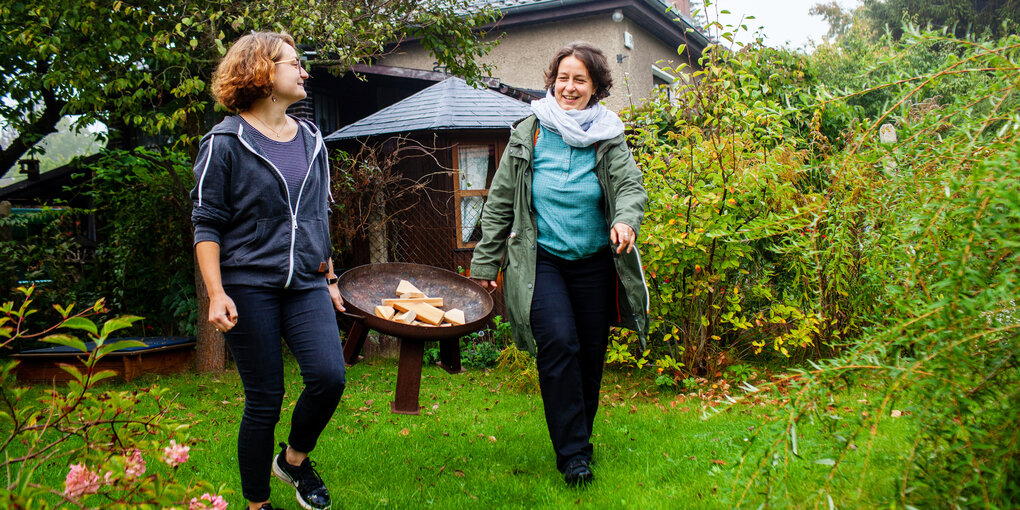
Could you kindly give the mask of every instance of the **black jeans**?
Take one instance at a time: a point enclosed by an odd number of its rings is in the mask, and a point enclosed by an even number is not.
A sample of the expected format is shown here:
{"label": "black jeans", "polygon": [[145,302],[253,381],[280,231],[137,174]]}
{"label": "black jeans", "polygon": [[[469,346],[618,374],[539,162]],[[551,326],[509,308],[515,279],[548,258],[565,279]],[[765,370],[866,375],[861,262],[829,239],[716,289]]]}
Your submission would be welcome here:
{"label": "black jeans", "polygon": [[238,437],[238,459],[243,495],[249,501],[269,500],[271,464],[274,456],[274,429],[279,419],[284,396],[284,373],[281,338],[285,341],[298,362],[305,387],[294,408],[288,443],[297,451],[312,452],[318,438],[335,411],[345,387],[345,366],[336,316],[326,287],[309,290],[288,290],[230,286],[225,289],[238,311],[238,323],[225,336],[242,381],[245,393],[245,406]]}
{"label": "black jeans", "polygon": [[557,467],[561,472],[572,458],[581,457],[590,460],[593,450],[590,440],[597,409],[612,310],[616,275],[611,252],[607,249],[589,258],[573,261],[562,259],[538,247],[535,288],[531,308],[531,326],[536,342],[539,380],[547,424],[556,456]]}

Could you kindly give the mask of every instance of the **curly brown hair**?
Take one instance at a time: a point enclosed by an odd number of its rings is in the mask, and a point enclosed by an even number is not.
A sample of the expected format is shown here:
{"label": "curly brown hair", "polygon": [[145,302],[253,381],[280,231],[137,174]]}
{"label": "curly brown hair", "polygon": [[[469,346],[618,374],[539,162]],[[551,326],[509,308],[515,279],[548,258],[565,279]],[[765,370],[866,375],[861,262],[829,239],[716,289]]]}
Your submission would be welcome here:
{"label": "curly brown hair", "polygon": [[252,32],[241,37],[231,47],[218,65],[213,75],[211,88],[214,99],[228,110],[235,113],[247,110],[256,100],[267,97],[271,94],[275,75],[275,62],[281,56],[284,43],[297,49],[294,39],[288,34],[273,32]]}
{"label": "curly brown hair", "polygon": [[550,92],[553,88],[561,61],[568,56],[572,56],[578,59],[585,66],[592,81],[593,93],[587,107],[593,106],[610,95],[609,91],[613,83],[611,72],[606,58],[601,49],[585,41],[575,41],[561,48],[555,55],[551,61],[549,67],[545,72],[545,86]]}

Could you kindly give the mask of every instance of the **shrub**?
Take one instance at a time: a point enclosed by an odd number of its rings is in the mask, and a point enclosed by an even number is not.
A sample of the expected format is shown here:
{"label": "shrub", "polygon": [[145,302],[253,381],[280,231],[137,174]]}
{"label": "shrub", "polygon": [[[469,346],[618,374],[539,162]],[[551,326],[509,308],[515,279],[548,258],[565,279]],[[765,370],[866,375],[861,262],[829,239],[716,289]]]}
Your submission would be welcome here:
{"label": "shrub", "polygon": [[[1020,221],[1020,119],[1013,108],[1020,57],[1020,38],[1012,36],[999,41],[952,41],[937,33],[918,34],[908,28],[907,48],[938,41],[962,56],[952,64],[915,80],[915,86],[888,106],[875,123],[858,132],[846,151],[832,160],[832,168],[879,173],[874,188],[856,191],[862,199],[856,212],[865,244],[860,279],[875,297],[873,320],[839,357],[814,363],[781,380],[749,390],[784,395],[778,421],[759,429],[736,470],[732,504],[738,506],[761,493],[782,502],[806,463],[829,466],[828,483],[809,504],[831,506],[831,484],[855,483],[862,493],[876,469],[899,469],[896,500],[885,504],[908,507],[1011,507],[1020,496],[1016,481],[1020,475],[1020,369],[1020,311],[1017,307]],[[911,447],[903,464],[881,466],[871,455],[893,419],[911,420]],[[823,424],[828,444],[807,458],[797,445],[809,423]],[[961,92],[957,97],[934,104],[920,97],[928,83],[944,80]],[[900,141],[886,146],[875,142],[874,133],[887,118],[900,126]],[[834,393],[863,387],[868,397],[845,404],[842,411],[831,405]]]}
{"label": "shrub", "polygon": [[[192,179],[189,159],[181,151],[137,149],[130,151],[105,151],[89,168],[94,174],[85,193],[91,198],[92,209],[50,208],[31,215],[20,215],[0,220],[0,226],[28,230],[27,238],[0,242],[0,275],[18,274],[23,279],[44,282],[47,292],[40,296],[40,309],[47,312],[29,320],[32,327],[41,327],[58,318],[48,312],[54,295],[65,301],[92,302],[106,296],[108,306],[117,312],[145,316],[147,320],[134,326],[133,335],[153,335],[195,334],[196,304],[188,187]],[[14,299],[18,295],[13,277],[1,282],[0,299]],[[88,239],[87,217],[95,217],[95,243]],[[32,347],[20,340],[18,348]]]}
{"label": "shrub", "polygon": [[[91,318],[105,311],[103,300],[97,301],[92,307],[77,311],[74,304],[54,307],[62,319],[39,333],[26,329],[27,319],[37,311],[33,303],[35,287],[17,289],[22,296],[20,305],[8,300],[0,309],[0,348],[4,348],[17,339],[39,337],[45,342],[67,346],[85,352],[86,344],[76,337],[59,331],[84,331],[95,346],[81,364],[65,364],[60,367],[73,377],[67,387],[40,393],[36,399],[28,399],[28,389],[18,386],[13,375],[17,361],[4,360],[0,366],[0,469],[6,476],[5,484],[0,485],[0,504],[5,508],[91,507],[116,508],[159,507],[197,505],[221,508],[224,501],[206,481],[184,483],[176,479],[177,467],[188,460],[188,426],[165,418],[173,398],[167,389],[153,386],[143,391],[98,391],[95,384],[116,374],[111,371],[97,371],[97,364],[106,354],[121,348],[143,345],[135,341],[110,341],[110,335],[129,326],[141,318],[133,316],[119,316],[98,325]],[[62,481],[47,478],[42,467],[53,462],[67,463],[68,471]],[[171,468],[168,476],[146,467],[153,462],[164,462]]]}

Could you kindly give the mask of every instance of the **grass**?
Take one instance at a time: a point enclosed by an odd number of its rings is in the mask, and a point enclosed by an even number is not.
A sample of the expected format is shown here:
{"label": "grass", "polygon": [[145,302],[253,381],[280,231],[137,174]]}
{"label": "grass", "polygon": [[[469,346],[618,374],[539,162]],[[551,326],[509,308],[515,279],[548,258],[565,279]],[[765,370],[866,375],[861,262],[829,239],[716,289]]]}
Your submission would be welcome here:
{"label": "grass", "polygon": [[[431,365],[423,368],[420,416],[395,415],[389,412],[396,376],[395,360],[366,361],[348,369],[348,386],[340,405],[312,455],[336,503],[343,508],[730,508],[734,468],[753,439],[753,431],[774,422],[773,407],[739,405],[705,419],[700,399],[677,401],[675,395],[657,393],[649,375],[607,369],[594,437],[596,482],[583,490],[566,487],[555,466],[540,397],[503,388],[502,372],[473,370],[453,376]],[[214,375],[183,374],[102,387],[121,390],[158,384],[179,393],[173,418],[191,424],[196,443],[177,477],[203,479],[234,491],[227,496],[232,508],[244,508],[236,462],[237,429],[244,403],[240,381],[234,370]],[[835,480],[833,497],[838,507],[876,506],[894,495],[896,476],[907,454],[909,426],[904,419],[879,437],[864,491],[858,491],[853,469],[862,459],[849,457]],[[808,424],[799,431],[803,465],[796,468],[803,483],[783,488],[792,507],[823,505],[825,496],[818,491],[830,467],[813,462],[827,440]],[[301,388],[298,366],[288,357],[285,408],[276,438],[285,441],[290,414]],[[291,489],[274,479],[272,501],[277,507],[298,508]],[[45,474],[47,481],[61,488],[67,465],[52,465]],[[151,460],[149,469],[166,469]],[[843,395],[849,403],[861,395]]]}

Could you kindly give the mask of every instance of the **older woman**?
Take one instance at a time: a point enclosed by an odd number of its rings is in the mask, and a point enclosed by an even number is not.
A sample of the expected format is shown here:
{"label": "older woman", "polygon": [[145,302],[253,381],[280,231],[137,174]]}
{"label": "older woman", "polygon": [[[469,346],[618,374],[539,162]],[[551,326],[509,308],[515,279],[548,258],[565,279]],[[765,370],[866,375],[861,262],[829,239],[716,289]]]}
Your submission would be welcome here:
{"label": "older woman", "polygon": [[[298,502],[306,509],[329,509],[331,497],[308,457],[336,408],[345,387],[345,367],[334,309],[344,311],[333,271],[328,225],[330,193],[327,156],[319,130],[311,123],[286,115],[287,107],[307,96],[303,86],[308,77],[291,36],[279,33],[254,33],[241,37],[228,51],[214,74],[212,90],[216,100],[235,115],[228,116],[202,139],[194,170],[197,185],[192,191],[196,257],[210,299],[208,321],[224,334],[244,386],[245,406],[238,437],[238,457],[243,495],[251,508],[270,509],[270,472],[296,488]],[[274,428],[279,419],[285,391],[281,336],[299,363],[305,387],[294,408],[288,443],[280,443],[281,451],[274,457]]]}
{"label": "older woman", "polygon": [[475,248],[470,273],[484,287],[495,286],[498,273],[503,268],[507,309],[517,346],[535,353],[547,424],[559,469],[570,486],[593,481],[591,436],[597,407],[610,325],[632,328],[645,337],[648,296],[635,243],[647,196],[641,184],[641,176],[626,144],[620,119],[598,102],[608,96],[612,81],[606,58],[599,49],[585,42],[574,42],[557,52],[545,74],[547,97],[532,103],[533,115],[516,124],[495,176],[481,217],[482,239]]}

